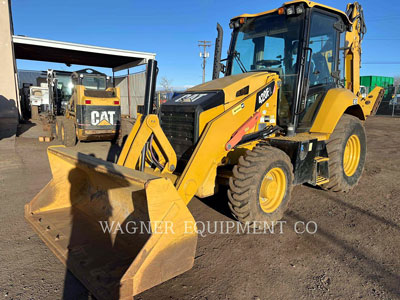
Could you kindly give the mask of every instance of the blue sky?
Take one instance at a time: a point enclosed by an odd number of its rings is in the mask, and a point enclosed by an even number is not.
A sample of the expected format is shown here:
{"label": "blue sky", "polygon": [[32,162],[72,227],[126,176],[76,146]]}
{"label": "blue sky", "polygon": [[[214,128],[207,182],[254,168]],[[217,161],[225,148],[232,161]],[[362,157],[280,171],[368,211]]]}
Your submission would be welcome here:
{"label": "blue sky", "polygon": [[[160,70],[159,78],[166,77],[172,81],[172,85],[180,88],[201,83],[202,78],[201,61],[199,54],[198,40],[209,40],[214,44],[216,33],[216,22],[220,23],[224,28],[223,58],[226,53],[230,37],[229,19],[242,13],[256,13],[279,7],[284,2],[275,0],[227,1],[202,0],[192,1],[163,1],[157,0],[149,1],[127,0],[113,1],[95,0],[65,1],[43,0],[12,0],[13,17],[15,34],[48,39],[140,51],[156,52]],[[359,1],[363,6],[368,31],[363,42],[363,50],[361,75],[378,75],[393,76],[400,75],[400,33],[400,7],[397,0],[375,1]],[[20,60],[17,65],[21,69],[44,70],[48,68],[67,70],[75,70],[80,68],[74,65],[70,68],[64,65]],[[348,1],[338,0],[327,0],[320,3],[344,10]],[[214,47],[211,47],[206,70],[206,81],[211,79]],[[101,69],[109,74],[111,70]]]}

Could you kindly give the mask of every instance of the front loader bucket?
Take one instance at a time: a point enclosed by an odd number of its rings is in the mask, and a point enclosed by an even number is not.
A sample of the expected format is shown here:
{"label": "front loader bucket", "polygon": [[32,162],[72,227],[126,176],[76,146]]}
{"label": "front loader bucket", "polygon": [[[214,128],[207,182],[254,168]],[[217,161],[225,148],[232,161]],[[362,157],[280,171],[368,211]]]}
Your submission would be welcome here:
{"label": "front loader bucket", "polygon": [[53,178],[25,208],[25,217],[48,247],[87,288],[97,299],[132,299],[132,296],[161,283],[190,269],[193,265],[197,238],[193,217],[189,211],[170,180],[123,167],[61,147],[49,147],[48,154]]}

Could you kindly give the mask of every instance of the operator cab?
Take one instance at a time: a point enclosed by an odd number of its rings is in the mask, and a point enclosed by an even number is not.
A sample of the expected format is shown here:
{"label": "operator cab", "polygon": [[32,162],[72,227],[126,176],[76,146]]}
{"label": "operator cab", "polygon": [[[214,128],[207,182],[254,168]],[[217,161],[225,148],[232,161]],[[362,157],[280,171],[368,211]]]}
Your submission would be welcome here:
{"label": "operator cab", "polygon": [[106,90],[107,86],[107,80],[109,79],[107,75],[105,74],[92,69],[84,69],[77,71],[73,72],[72,76],[72,82],[74,86],[79,85],[81,85],[85,87],[85,89],[90,90]]}
{"label": "operator cab", "polygon": [[327,91],[334,87],[343,87],[344,83],[339,74],[339,57],[340,41],[344,40],[346,25],[350,22],[345,14],[334,9],[309,2],[298,1],[294,4],[289,3],[278,9],[256,15],[243,15],[232,19],[230,26],[233,30],[232,38],[228,55],[225,76],[233,75],[247,72],[273,72],[278,74],[281,80],[281,85],[278,100],[278,125],[286,127],[290,124],[296,124],[297,132],[307,131],[311,126],[318,110],[319,106]]}

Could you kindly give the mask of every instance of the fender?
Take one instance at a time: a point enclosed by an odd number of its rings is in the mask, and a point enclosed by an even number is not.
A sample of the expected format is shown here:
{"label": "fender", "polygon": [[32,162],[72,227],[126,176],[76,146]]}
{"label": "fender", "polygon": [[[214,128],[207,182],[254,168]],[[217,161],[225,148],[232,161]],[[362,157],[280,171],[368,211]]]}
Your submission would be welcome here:
{"label": "fender", "polygon": [[345,112],[357,117],[361,120],[366,120],[367,117],[375,113],[382,99],[384,89],[380,87],[376,87],[368,94],[367,99],[358,97],[348,89],[340,88],[335,88],[328,91],[323,101],[316,117],[310,131],[312,133],[316,133],[331,134],[335,128],[339,120]]}
{"label": "fender", "polygon": [[353,111],[362,112],[357,114],[357,117],[363,117],[360,119],[365,120],[366,117],[360,105],[360,99],[353,93],[350,90],[342,88],[335,88],[328,91],[321,105],[317,115],[312,126],[310,130],[311,133],[318,133],[331,134],[334,130],[339,120],[346,111],[347,109],[351,107],[350,114],[352,110]]}

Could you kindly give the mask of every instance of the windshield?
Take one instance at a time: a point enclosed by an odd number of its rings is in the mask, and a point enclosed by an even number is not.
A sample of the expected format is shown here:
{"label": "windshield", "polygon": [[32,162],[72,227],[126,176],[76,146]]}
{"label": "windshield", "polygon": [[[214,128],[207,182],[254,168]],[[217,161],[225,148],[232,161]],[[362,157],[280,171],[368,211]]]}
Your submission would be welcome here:
{"label": "windshield", "polygon": [[[297,68],[296,63],[299,44],[299,39],[303,16],[288,16],[275,14],[249,19],[236,33],[236,39],[233,53],[236,53],[246,70],[246,71],[271,70],[278,72],[283,76],[296,73]],[[232,75],[242,73],[238,60],[232,57]]]}
{"label": "windshield", "polygon": [[57,74],[58,83],[58,87],[56,88],[60,89],[64,98],[63,101],[68,101],[72,94],[72,89],[73,85],[72,84],[72,80],[70,75],[61,75]]}
{"label": "windshield", "polygon": [[85,76],[84,76],[82,80],[82,85],[84,85],[86,89],[105,90],[106,88],[106,78],[104,77]]}
{"label": "windshield", "polygon": [[297,59],[300,45],[299,38],[302,33],[304,14],[293,16],[271,14],[255,18],[248,19],[246,23],[238,30],[234,33],[234,47],[231,51],[230,65],[231,67],[231,75],[238,74],[248,71],[271,71],[279,74],[282,81],[281,93],[278,110],[278,118],[284,120],[290,118],[290,112],[297,79],[298,67]]}

